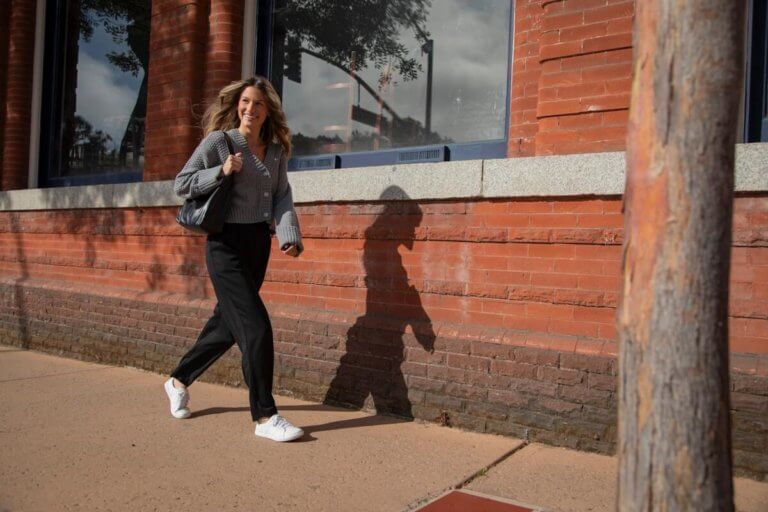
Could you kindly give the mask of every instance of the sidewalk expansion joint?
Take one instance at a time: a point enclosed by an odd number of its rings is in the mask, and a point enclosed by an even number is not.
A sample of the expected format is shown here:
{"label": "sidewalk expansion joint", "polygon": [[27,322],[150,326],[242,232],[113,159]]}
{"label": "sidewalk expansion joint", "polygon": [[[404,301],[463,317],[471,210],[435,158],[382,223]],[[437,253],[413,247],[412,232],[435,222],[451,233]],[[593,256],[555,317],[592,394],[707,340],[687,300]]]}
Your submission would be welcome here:
{"label": "sidewalk expansion joint", "polygon": [[527,440],[523,440],[520,444],[498,458],[494,461],[477,471],[459,483],[451,487],[451,489],[456,490],[461,489],[471,483],[480,476],[484,476],[492,469],[496,466],[524,448],[530,445]]}
{"label": "sidewalk expansion joint", "polygon": [[529,440],[522,440],[521,443],[482,468],[462,480],[458,483],[447,487],[423,497],[410,504],[406,507],[405,512],[417,510],[439,497],[449,492],[461,489],[469,484],[479,477],[487,475],[488,472],[496,466],[529,445]]}

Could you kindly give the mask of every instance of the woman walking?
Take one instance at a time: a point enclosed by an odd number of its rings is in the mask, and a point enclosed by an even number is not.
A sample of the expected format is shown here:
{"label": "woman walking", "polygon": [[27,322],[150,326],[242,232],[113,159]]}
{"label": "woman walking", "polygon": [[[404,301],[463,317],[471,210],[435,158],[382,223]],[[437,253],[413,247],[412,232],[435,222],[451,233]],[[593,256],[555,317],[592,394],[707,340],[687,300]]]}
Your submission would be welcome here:
{"label": "woman walking", "polygon": [[[206,136],[176,178],[174,188],[179,196],[186,198],[204,195],[216,188],[224,176],[234,176],[230,204],[222,234],[208,235],[205,248],[206,264],[218,302],[195,344],[182,358],[165,385],[172,416],[181,419],[190,417],[188,387],[237,341],[242,354],[242,370],[249,389],[250,408],[256,435],[278,441],[293,441],[303,436],[303,432],[278,414],[272,392],[274,358],[273,335],[267,311],[258,293],[264,279],[271,246],[270,226],[274,221],[280,248],[287,255],[297,257],[303,250],[299,226],[287,177],[287,162],[291,149],[290,134],[279,97],[271,84],[264,77],[254,77],[225,86],[219,93],[218,100],[206,112],[203,120]],[[226,136],[234,143],[235,155],[229,153]]]}

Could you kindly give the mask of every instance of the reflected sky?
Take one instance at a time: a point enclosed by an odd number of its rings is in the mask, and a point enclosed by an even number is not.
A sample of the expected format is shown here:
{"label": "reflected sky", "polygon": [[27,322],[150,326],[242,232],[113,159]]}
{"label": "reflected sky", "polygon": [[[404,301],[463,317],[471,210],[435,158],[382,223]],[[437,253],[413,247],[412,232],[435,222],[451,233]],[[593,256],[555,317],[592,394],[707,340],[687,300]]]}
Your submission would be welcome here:
{"label": "reflected sky", "polygon": [[[426,27],[434,41],[432,131],[456,142],[504,139],[507,102],[507,69],[510,5],[509,0],[433,0]],[[342,71],[312,56],[302,54],[302,84],[285,79],[283,83],[284,108],[293,132],[312,137],[322,135],[346,137],[346,132],[322,130],[327,125],[347,125],[350,101],[374,112],[380,112],[376,100],[354,83],[351,88],[328,89],[333,83],[350,83],[350,77]],[[425,121],[427,57],[421,50],[422,41],[417,39],[413,30],[404,30],[398,38],[409,50],[409,57],[415,58],[423,66],[418,79],[407,81],[395,74],[391,85],[380,92],[382,98],[391,105],[401,118],[413,118],[423,125]],[[359,75],[376,89],[381,71],[370,65]],[[353,122],[352,129],[369,132],[370,126]]]}
{"label": "reflected sky", "polygon": [[122,71],[108,60],[106,55],[112,52],[131,52],[127,43],[116,44],[101,23],[95,23],[91,41],[85,41],[81,36],[79,40],[78,77],[76,95],[76,113],[92,125],[93,131],[101,130],[111,136],[115,149],[119,147],[129,122],[145,72],[141,67],[137,76]]}

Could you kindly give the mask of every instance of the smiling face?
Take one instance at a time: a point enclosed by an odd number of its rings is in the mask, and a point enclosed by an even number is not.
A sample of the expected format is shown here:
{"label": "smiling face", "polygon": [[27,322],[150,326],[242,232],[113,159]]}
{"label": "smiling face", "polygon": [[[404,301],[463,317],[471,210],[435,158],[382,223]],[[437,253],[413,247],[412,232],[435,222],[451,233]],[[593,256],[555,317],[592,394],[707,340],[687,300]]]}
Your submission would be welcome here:
{"label": "smiling face", "polygon": [[264,97],[261,91],[252,85],[244,89],[240,96],[237,111],[241,126],[243,128],[254,133],[258,134],[263,124],[268,117],[268,108]]}

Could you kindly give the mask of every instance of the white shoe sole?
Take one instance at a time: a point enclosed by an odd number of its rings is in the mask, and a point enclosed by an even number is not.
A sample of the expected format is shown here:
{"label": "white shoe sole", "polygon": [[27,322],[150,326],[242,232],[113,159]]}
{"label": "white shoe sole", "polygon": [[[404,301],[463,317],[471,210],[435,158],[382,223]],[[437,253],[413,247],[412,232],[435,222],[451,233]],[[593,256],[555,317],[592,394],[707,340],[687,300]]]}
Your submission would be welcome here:
{"label": "white shoe sole", "polygon": [[297,440],[304,436],[304,432],[301,431],[294,435],[285,438],[277,439],[261,433],[257,431],[255,433],[256,436],[271,440],[277,442],[289,442]]}
{"label": "white shoe sole", "polygon": [[171,411],[171,414],[174,418],[179,419],[186,419],[190,417],[192,412],[187,409],[186,410],[182,410],[174,412],[175,411]]}

